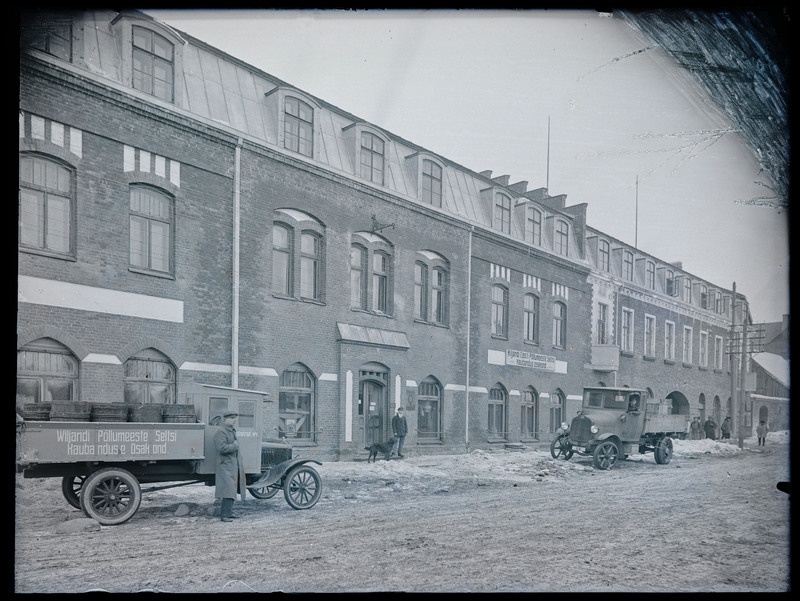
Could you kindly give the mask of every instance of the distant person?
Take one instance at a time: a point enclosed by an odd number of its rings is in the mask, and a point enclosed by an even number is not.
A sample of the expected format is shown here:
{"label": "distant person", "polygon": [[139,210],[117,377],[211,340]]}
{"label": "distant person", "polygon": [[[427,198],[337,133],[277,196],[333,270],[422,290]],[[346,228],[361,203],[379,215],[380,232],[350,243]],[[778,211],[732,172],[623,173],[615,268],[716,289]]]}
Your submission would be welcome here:
{"label": "distant person", "polygon": [[398,457],[402,458],[404,457],[403,452],[404,440],[408,431],[407,421],[402,407],[397,408],[397,414],[392,419],[392,425],[393,435],[397,442],[396,445],[396,453]]}
{"label": "distant person", "polygon": [[726,417],[723,421],[720,427],[722,435],[721,438],[724,439],[730,439],[731,435],[731,421],[730,417]]}
{"label": "distant person", "polygon": [[758,440],[758,446],[765,446],[766,437],[768,432],[768,427],[765,421],[762,419],[756,429]]}
{"label": "distant person", "polygon": [[704,424],[704,429],[707,439],[716,440],[716,430],[717,426],[715,422],[712,417],[709,417]]}
{"label": "distant person", "polygon": [[238,491],[244,501],[246,490],[246,484],[244,466],[239,453],[239,444],[236,435],[235,425],[238,417],[238,413],[226,411],[223,415],[222,425],[215,434],[214,441],[217,454],[215,477],[215,496],[221,500],[220,514],[222,522],[230,522],[240,516],[233,515],[233,505]]}
{"label": "distant person", "polygon": [[702,437],[701,430],[702,432],[702,425],[700,421],[700,417],[696,415],[690,425],[691,436],[691,440],[700,440]]}

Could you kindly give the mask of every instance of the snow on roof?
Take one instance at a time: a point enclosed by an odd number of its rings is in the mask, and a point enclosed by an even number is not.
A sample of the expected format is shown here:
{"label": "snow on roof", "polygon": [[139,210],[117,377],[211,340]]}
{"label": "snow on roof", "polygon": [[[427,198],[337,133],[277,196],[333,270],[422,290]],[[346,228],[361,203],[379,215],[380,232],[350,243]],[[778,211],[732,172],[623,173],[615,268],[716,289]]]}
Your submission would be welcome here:
{"label": "snow on roof", "polygon": [[763,352],[753,355],[752,359],[758,364],[782,385],[788,388],[790,387],[790,370],[789,361],[778,355],[772,353]]}

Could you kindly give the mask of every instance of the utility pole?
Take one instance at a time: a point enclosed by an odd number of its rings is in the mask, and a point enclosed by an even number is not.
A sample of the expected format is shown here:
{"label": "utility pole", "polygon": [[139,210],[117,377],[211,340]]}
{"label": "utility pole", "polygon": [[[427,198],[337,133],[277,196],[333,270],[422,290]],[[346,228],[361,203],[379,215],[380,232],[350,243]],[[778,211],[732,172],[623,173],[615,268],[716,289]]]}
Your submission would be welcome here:
{"label": "utility pole", "polygon": [[[731,311],[732,317],[730,343],[731,347],[729,352],[731,377],[731,407],[734,407],[738,400],[736,383],[737,381],[737,372],[736,368],[737,354],[734,343],[736,335],[736,283],[733,281],[732,292],[732,300]],[[739,419],[739,435],[741,441],[741,413]]]}
{"label": "utility pole", "polygon": [[743,449],[744,429],[745,391],[745,384],[747,353],[747,334],[748,326],[744,303],[742,303],[742,344],[740,366],[739,368],[740,384],[739,392],[740,394],[738,407],[739,411],[739,448]]}

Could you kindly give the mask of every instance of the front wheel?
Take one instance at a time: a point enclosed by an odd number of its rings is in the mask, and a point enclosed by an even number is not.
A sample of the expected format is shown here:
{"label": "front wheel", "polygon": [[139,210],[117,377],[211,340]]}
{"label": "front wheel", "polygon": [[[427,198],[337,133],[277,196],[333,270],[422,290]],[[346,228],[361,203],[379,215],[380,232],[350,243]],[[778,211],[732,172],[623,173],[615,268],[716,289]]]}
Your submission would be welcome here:
{"label": "front wheel", "polygon": [[250,488],[248,489],[251,495],[257,499],[269,499],[275,496],[279,492],[280,488],[276,486],[268,486],[260,488]]}
{"label": "front wheel", "polygon": [[286,501],[293,508],[298,510],[311,508],[316,504],[321,495],[321,480],[317,471],[311,467],[306,465],[300,465],[291,470],[285,478],[283,488]]}
{"label": "front wheel", "polygon": [[668,464],[672,458],[673,452],[673,443],[670,437],[665,436],[659,439],[654,450],[654,457],[657,464]]}
{"label": "front wheel", "polygon": [[80,496],[81,508],[87,517],[93,518],[103,525],[118,525],[130,519],[138,509],[142,500],[141,488],[136,478],[128,471],[117,468],[106,468],[97,471],[88,476],[83,484]]}
{"label": "front wheel", "polygon": [[573,456],[574,452],[571,445],[568,441],[567,437],[563,435],[560,435],[551,442],[550,448],[551,456],[555,459],[561,458],[565,460],[569,460]]}
{"label": "front wheel", "polygon": [[599,444],[595,449],[593,455],[593,461],[596,468],[602,470],[609,470],[617,463],[620,454],[619,449],[614,441],[606,441]]}

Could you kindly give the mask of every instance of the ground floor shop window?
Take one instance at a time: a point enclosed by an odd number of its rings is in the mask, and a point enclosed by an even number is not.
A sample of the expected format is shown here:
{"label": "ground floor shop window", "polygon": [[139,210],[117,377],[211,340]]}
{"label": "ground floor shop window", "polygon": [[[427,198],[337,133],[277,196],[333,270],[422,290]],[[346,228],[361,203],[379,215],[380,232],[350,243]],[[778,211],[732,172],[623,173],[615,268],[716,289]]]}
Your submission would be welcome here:
{"label": "ground floor shop window", "polygon": [[521,438],[526,439],[532,439],[538,436],[537,412],[538,396],[536,392],[532,387],[528,387],[523,393],[520,419],[521,417]]}
{"label": "ground floor shop window", "polygon": [[128,359],[124,365],[124,398],[126,403],[139,405],[148,404],[174,404],[176,400],[176,371],[171,361],[163,354],[152,348],[147,348],[137,353]]}
{"label": "ground floor shop window", "polygon": [[418,439],[422,441],[438,441],[443,440],[443,433],[441,429],[442,418],[441,420],[442,402],[441,393],[442,389],[439,383],[433,378],[429,377],[419,384],[417,403],[418,407],[417,414],[417,431]]}
{"label": "ground floor shop window", "polygon": [[17,380],[16,403],[18,413],[25,404],[35,403],[68,402],[77,399],[79,375],[79,362],[65,346],[50,338],[43,338],[27,344],[17,352]]}
{"label": "ground floor shop window", "polygon": [[506,414],[506,408],[508,396],[503,386],[498,384],[489,391],[488,416],[488,435],[490,439],[505,439],[507,435],[505,426]]}

